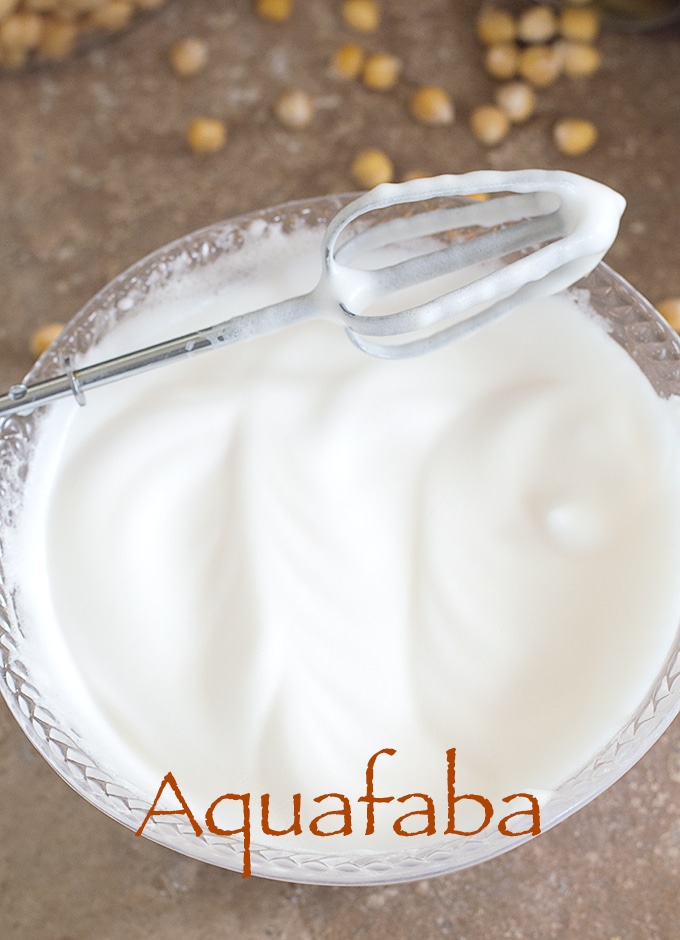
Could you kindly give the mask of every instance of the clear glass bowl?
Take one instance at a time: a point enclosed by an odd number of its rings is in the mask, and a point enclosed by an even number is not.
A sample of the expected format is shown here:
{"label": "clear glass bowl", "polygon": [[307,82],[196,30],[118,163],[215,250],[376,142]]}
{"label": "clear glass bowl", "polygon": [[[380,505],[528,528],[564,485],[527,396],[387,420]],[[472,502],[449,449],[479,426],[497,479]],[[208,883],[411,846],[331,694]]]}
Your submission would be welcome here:
{"label": "clear glass bowl", "polygon": [[[13,9],[0,11],[0,25],[10,23],[10,36],[4,48],[0,48],[0,76],[24,69],[52,66],[70,59],[100,44],[116,38],[146,19],[163,7],[167,0],[134,0],[126,4],[113,4],[105,0],[93,0],[78,7],[72,3],[55,0],[41,5],[30,0],[18,0]],[[17,20],[12,30],[11,20]]]}
{"label": "clear glass bowl", "polygon": [[[243,248],[261,237],[267,226],[275,225],[291,232],[305,226],[318,231],[319,243],[326,224],[350,197],[336,196],[283,205],[210,226],[164,247],[119,276],[88,303],[34,367],[28,379],[37,382],[60,372],[63,356],[91,352],[98,339],[164,291],[190,295],[198,280],[218,283]],[[99,766],[79,728],[59,719],[33,677],[50,669],[47,653],[27,643],[14,603],[16,587],[6,569],[0,568],[0,687],[12,713],[33,745],[51,766],[76,792],[128,829],[138,830],[155,794],[141,794]],[[435,837],[427,846],[408,846],[399,852],[293,853],[270,846],[252,845],[252,874],[268,878],[312,884],[357,885],[403,882],[438,875],[479,863],[525,843],[532,835],[509,839],[490,827],[478,836],[446,840]],[[616,781],[651,747],[680,709],[680,637],[678,633],[655,682],[623,728],[580,771],[561,785],[542,812],[543,831],[568,817]],[[662,399],[680,394],[680,342],[647,301],[605,265],[600,265],[580,286],[589,289],[592,305],[601,318],[603,327],[634,359]],[[37,436],[46,415],[39,410],[29,416],[7,418],[0,430],[0,564],[4,564],[6,538],[15,526],[21,526],[23,488]],[[236,839],[205,834],[197,838],[185,816],[156,817],[145,829],[144,836],[182,854],[238,872],[242,867],[242,843]]]}
{"label": "clear glass bowl", "polygon": [[606,19],[607,24],[624,29],[640,30],[657,29],[675,22],[680,16],[680,5],[674,0],[598,0],[596,6],[603,14]]}

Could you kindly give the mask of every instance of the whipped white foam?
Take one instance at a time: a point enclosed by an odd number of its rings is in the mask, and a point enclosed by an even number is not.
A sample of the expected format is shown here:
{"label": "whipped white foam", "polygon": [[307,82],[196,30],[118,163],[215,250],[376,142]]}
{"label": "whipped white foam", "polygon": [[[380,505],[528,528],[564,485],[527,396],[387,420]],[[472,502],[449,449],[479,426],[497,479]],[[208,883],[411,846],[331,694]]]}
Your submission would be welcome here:
{"label": "whipped white foam", "polygon": [[[62,709],[100,760],[152,799],[169,769],[198,816],[223,792],[270,793],[280,828],[289,823],[291,794],[363,793],[367,758],[382,748],[396,748],[375,774],[383,793],[427,792],[445,805],[445,750],[457,748],[458,792],[476,792],[496,801],[513,792],[552,792],[616,732],[648,689],[676,632],[680,610],[680,470],[675,414],[573,294],[530,303],[465,342],[413,360],[384,361],[364,356],[330,322],[309,323],[136,377],[92,394],[85,409],[61,402],[44,424],[27,485],[22,529],[12,557],[21,585],[18,602],[30,641],[46,650],[49,667],[37,678],[53,708]],[[107,356],[307,290],[319,277],[318,233],[270,234],[239,256],[239,273],[222,292],[162,304],[117,327],[94,353]],[[381,806],[375,837],[290,837],[288,845],[319,850],[405,845],[390,831],[395,812]],[[261,277],[260,252],[281,261]]]}

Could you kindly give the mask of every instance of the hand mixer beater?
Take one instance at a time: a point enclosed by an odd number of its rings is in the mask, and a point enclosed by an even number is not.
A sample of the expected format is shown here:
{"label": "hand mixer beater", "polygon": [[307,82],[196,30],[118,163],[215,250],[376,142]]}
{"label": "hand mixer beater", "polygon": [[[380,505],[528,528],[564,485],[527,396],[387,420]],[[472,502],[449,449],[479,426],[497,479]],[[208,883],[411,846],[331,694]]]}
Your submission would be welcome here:
{"label": "hand mixer beater", "polygon": [[[593,270],[614,240],[625,204],[623,197],[601,184],[567,172],[527,170],[515,172],[482,171],[381,185],[346,205],[329,223],[322,244],[323,271],[313,292],[230,318],[218,324],[92,365],[74,368],[69,357],[63,361],[63,374],[37,383],[13,385],[0,400],[0,416],[29,412],[35,408],[71,394],[83,406],[85,390],[204,351],[239,342],[321,316],[336,321],[355,345],[369,355],[392,359],[425,354],[486,327],[521,303],[559,292]],[[413,306],[401,301],[407,289],[459,272],[462,283]],[[407,256],[402,260],[371,270],[356,263],[370,251],[402,245]],[[494,199],[461,203],[460,197],[493,193]],[[419,239],[427,250],[414,253],[405,249]],[[396,309],[380,313],[380,307],[387,299]],[[445,205],[451,197],[458,198],[458,205]],[[391,217],[386,220],[379,213],[389,209]]]}

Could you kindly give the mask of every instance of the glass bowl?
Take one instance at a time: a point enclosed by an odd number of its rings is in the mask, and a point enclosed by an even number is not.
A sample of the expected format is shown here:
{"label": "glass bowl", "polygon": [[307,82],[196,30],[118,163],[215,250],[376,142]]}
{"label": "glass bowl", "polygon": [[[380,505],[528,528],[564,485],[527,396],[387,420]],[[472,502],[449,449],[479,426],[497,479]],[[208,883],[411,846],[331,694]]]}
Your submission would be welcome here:
{"label": "glass bowl", "polygon": [[[32,643],[20,620],[15,601],[17,586],[5,561],[7,540],[22,523],[24,484],[46,413],[39,410],[30,415],[7,418],[0,430],[0,631],[0,687],[10,709],[29,740],[56,772],[82,797],[130,830],[138,831],[156,794],[142,792],[102,766],[77,721],[66,720],[39,679],[50,672],[49,652]],[[255,243],[271,225],[290,232],[308,228],[320,242],[326,224],[351,197],[335,196],[283,205],[210,226],[162,248],[120,275],[85,306],[33,368],[28,380],[40,381],[60,372],[64,356],[91,356],[99,339],[164,296],[189,297],[198,284],[219,284],[237,262],[244,247]],[[426,845],[407,844],[401,851],[293,852],[270,845],[251,845],[252,875],[293,882],[338,885],[387,884],[435,876],[480,863],[531,840],[531,834],[509,839],[493,829],[462,839],[433,839]],[[680,637],[678,633],[656,680],[627,722],[576,774],[562,784],[542,810],[541,821],[543,832],[571,815],[620,778],[656,741],[680,709]],[[586,289],[604,330],[627,351],[662,399],[680,394],[680,342],[646,300],[609,268],[601,264],[578,288]],[[238,839],[205,833],[197,838],[186,816],[157,816],[144,829],[145,837],[182,854],[227,869],[242,871],[243,843]]]}
{"label": "glass bowl", "polygon": [[6,4],[0,13],[0,23],[4,24],[16,18],[16,27],[10,30],[10,39],[0,51],[0,78],[4,74],[13,74],[19,70],[53,66],[73,58],[100,44],[113,40],[151,16],[165,4],[167,0],[134,0],[126,4],[111,4],[104,0],[93,0],[80,6],[60,0],[50,0],[46,3],[33,3],[29,0],[20,0],[8,9]]}
{"label": "glass bowl", "polygon": [[680,5],[674,0],[600,0],[596,5],[605,18],[607,24],[621,29],[636,30],[649,30],[661,28],[677,21],[680,16]]}

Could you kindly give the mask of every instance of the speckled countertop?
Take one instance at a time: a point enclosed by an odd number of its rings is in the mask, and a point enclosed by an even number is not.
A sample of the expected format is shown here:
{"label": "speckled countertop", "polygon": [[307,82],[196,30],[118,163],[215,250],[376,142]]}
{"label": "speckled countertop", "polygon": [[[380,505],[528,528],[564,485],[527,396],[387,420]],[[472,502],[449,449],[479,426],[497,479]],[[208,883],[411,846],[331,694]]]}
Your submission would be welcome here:
{"label": "speckled countertop", "polygon": [[[561,167],[592,175],[622,191],[630,204],[609,262],[653,300],[680,293],[680,30],[645,34],[606,33],[600,42],[604,66],[593,78],[561,83],[541,93],[538,115],[492,151],[475,142],[466,126],[469,109],[490,99],[493,85],[483,72],[472,26],[478,4],[469,0],[386,0],[383,26],[365,44],[403,57],[405,73],[396,91],[382,95],[329,77],[328,59],[347,31],[340,25],[337,0],[298,0],[293,18],[279,25],[255,18],[249,0],[178,0],[114,41],[98,46],[63,65],[0,77],[0,378],[3,387],[20,379],[31,363],[29,335],[41,323],[66,320],[104,283],[134,260],[181,234],[222,218],[281,201],[354,189],[348,168],[354,153],[366,146],[380,146],[393,157],[399,178],[410,171],[457,172],[476,168]],[[518,850],[472,870],[407,886],[359,889],[303,887],[240,877],[178,856],[137,838],[86,804],[64,785],[25,741],[3,704],[0,708],[0,937],[14,940],[290,938],[312,940],[348,938],[577,938],[587,940],[674,940],[680,928],[680,724],[676,723],[638,766],[602,797],[562,825]],[[446,86],[457,101],[458,119],[453,127],[423,128],[405,115],[409,89],[430,81]],[[558,115],[588,116],[599,126],[600,139],[593,152],[579,158],[560,157],[550,141],[550,128]],[[285,131],[271,116],[272,102],[289,85],[308,89],[317,104],[317,119],[307,132]],[[210,67],[201,75],[184,83],[173,76],[165,60],[169,43],[186,35],[205,36],[210,46]],[[197,113],[227,119],[228,144],[221,153],[197,158],[184,146],[183,127]]]}

